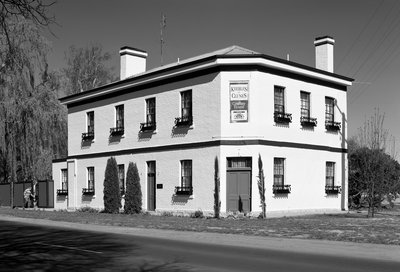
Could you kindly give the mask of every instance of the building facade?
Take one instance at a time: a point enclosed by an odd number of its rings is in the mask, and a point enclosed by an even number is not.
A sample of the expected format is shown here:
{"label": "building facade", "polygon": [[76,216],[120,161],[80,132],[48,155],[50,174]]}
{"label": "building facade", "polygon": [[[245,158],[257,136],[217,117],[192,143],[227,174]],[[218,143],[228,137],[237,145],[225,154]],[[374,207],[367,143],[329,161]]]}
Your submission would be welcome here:
{"label": "building facade", "polygon": [[68,107],[68,158],[53,162],[53,173],[56,209],[74,209],[85,206],[103,208],[103,181],[107,161],[112,155],[117,161],[122,193],[129,161],[136,163],[139,171],[143,200],[143,209],[151,211],[213,211],[215,161],[217,157],[219,167],[221,211],[261,212],[260,197],[257,184],[259,172],[258,157],[262,159],[265,178],[267,212],[303,210],[312,211],[347,210],[347,89],[354,80],[333,73],[333,51],[334,41],[330,36],[315,39],[316,68],[310,67],[258,53],[238,46],[234,46],[190,59],[151,70],[145,71],[146,52],[128,47],[121,48],[121,81],[63,98],[61,102]]}

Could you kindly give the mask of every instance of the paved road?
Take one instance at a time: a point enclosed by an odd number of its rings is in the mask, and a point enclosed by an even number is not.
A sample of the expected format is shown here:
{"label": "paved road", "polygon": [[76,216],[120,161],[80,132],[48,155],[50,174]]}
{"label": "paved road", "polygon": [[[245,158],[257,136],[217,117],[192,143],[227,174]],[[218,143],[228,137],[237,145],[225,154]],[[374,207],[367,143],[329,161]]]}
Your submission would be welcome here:
{"label": "paved road", "polygon": [[[115,228],[112,232],[87,231],[93,226],[84,224],[84,229],[62,228],[49,222],[48,226],[30,224],[0,220],[0,271],[280,271],[364,271],[398,271],[400,262],[379,260],[379,258],[358,258],[339,256],[335,256],[331,254],[304,253],[297,250],[268,249],[257,246],[233,246],[226,243],[205,243],[191,242],[186,239],[179,240],[179,233],[175,233],[174,239],[170,239],[142,236],[137,236],[130,234],[115,234]],[[202,236],[193,234],[194,240]],[[188,237],[189,232],[182,235]]]}

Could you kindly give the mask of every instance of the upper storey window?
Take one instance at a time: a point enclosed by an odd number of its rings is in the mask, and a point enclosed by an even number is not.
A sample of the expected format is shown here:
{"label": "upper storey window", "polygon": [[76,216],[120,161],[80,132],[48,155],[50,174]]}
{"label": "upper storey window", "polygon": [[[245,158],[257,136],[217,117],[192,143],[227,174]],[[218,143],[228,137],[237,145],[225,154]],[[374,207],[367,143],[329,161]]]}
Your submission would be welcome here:
{"label": "upper storey window", "polygon": [[284,88],[279,86],[275,86],[274,91],[274,106],[275,112],[285,113],[285,105]]}
{"label": "upper storey window", "polygon": [[115,125],[116,125],[115,127],[110,129],[110,132],[111,136],[122,135],[124,134],[124,105],[119,105],[115,107],[116,120]]}
{"label": "upper storey window", "polygon": [[340,130],[340,122],[335,122],[334,107],[335,109],[335,99],[330,97],[325,97],[325,126],[328,131],[336,131]]}
{"label": "upper storey window", "polygon": [[285,112],[285,87],[275,86],[274,89],[274,121],[277,123],[287,123],[291,122],[292,117],[291,114]]}
{"label": "upper storey window", "polygon": [[301,115],[300,122],[302,126],[309,126],[313,127],[317,125],[317,121],[316,118],[312,118],[310,115],[310,93],[302,91],[300,92],[301,108]]}
{"label": "upper storey window", "polygon": [[176,126],[189,126],[193,124],[192,105],[192,90],[188,90],[188,91],[181,92],[181,116],[176,118],[175,117],[175,122]]}
{"label": "upper storey window", "polygon": [[300,93],[301,105],[301,117],[304,117],[309,118],[310,116],[310,93],[305,92],[301,91]]}
{"label": "upper storey window", "polygon": [[150,98],[145,100],[146,102],[146,122],[142,123],[141,122],[141,126],[140,130],[143,131],[152,131],[156,129],[156,99],[154,98]]}
{"label": "upper storey window", "polygon": [[85,133],[82,133],[82,140],[85,141],[89,141],[94,139],[94,113],[92,110],[91,112],[87,112],[86,117],[87,129]]}

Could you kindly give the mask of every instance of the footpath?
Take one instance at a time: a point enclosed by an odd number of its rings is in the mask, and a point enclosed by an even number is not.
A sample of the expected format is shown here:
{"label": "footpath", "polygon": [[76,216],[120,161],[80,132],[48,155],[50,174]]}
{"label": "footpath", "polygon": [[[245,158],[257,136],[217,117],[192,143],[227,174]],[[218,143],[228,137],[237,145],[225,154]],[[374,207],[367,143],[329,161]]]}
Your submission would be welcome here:
{"label": "footpath", "polygon": [[400,246],[363,243],[342,242],[319,240],[313,240],[289,238],[283,238],[267,237],[201,232],[179,231],[152,229],[111,226],[54,221],[42,219],[23,218],[0,215],[0,220],[59,228],[108,233],[136,236],[142,236],[162,239],[166,239],[208,244],[223,245],[254,248],[270,250],[288,251],[293,252],[313,254],[321,254],[329,256],[341,256],[351,258],[359,258],[400,262]]}

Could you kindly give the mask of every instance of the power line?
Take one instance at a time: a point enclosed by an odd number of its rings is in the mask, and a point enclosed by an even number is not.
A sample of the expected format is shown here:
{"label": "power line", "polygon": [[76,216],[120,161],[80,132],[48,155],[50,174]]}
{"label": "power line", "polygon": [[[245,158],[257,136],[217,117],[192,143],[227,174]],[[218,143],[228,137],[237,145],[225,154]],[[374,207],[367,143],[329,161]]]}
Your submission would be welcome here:
{"label": "power line", "polygon": [[337,68],[338,70],[343,63],[343,60],[345,60],[350,52],[351,52],[356,43],[358,42],[360,38],[372,21],[378,12],[378,11],[381,7],[385,0],[382,0],[375,10],[372,15],[369,19],[367,24],[365,24],[363,29],[362,30],[358,35],[356,39],[354,41],[350,48],[342,58],[339,65],[338,64]]}
{"label": "power line", "polygon": [[[396,16],[395,16],[391,23],[390,22],[389,28],[384,34],[383,39],[380,39],[380,40],[372,50],[373,54],[377,52],[378,50],[382,45],[400,22],[400,17]],[[358,73],[364,66],[369,59],[367,57],[362,64],[357,70],[354,74],[355,77]],[[396,20],[397,20],[397,24],[395,24]]]}
{"label": "power line", "polygon": [[[365,74],[369,81],[373,82],[381,75],[388,65],[390,65],[396,58],[400,52],[398,52],[400,47],[400,36],[395,36],[395,39],[391,42],[391,46],[386,49],[384,55],[381,56],[377,62],[372,65],[370,69]],[[364,89],[360,85],[359,88],[356,87],[352,93],[353,94],[353,98],[350,104],[354,103],[363,93],[372,86],[368,86],[368,87]],[[385,36],[385,40],[392,31],[399,26],[400,20],[396,24],[392,25],[393,27],[387,32]]]}
{"label": "power line", "polygon": [[[358,61],[361,60],[361,61],[367,59],[367,57],[364,57],[365,54],[370,45],[373,44],[373,41],[377,40],[376,37],[377,35],[390,16],[388,15],[393,11],[393,7],[397,4],[396,3],[395,1],[392,7],[391,7],[385,15],[385,19],[380,23],[378,27],[373,34],[374,35],[371,35],[369,40],[366,42],[367,46],[364,46],[360,55],[356,62],[355,61],[350,69],[350,71],[354,70],[354,68],[356,68]],[[365,55],[367,56],[371,55],[369,54]],[[371,52],[370,49],[369,52]]]}

